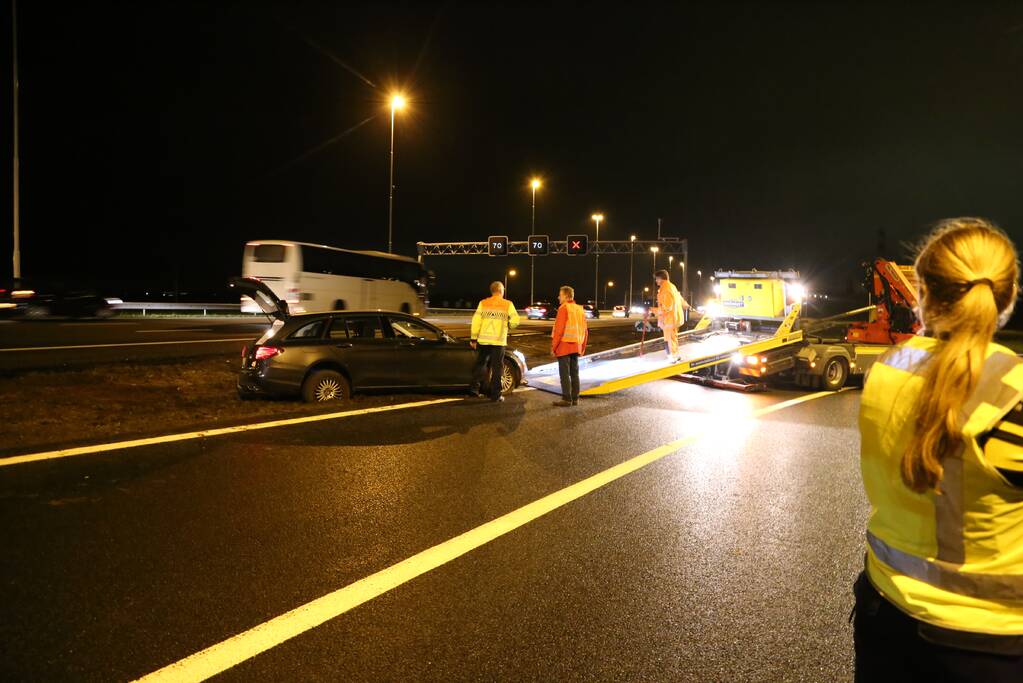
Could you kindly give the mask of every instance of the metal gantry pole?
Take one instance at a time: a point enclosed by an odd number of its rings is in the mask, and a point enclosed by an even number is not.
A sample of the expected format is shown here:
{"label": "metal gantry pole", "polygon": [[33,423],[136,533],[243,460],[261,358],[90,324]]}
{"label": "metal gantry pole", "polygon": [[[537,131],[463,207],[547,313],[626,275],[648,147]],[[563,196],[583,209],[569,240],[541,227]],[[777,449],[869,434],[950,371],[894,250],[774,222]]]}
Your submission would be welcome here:
{"label": "metal gantry pole", "polygon": [[[530,254],[530,297],[528,305],[532,306],[535,300],[534,297],[534,273],[535,257]],[[536,188],[535,184],[531,184],[532,195],[531,208],[531,227],[530,238],[535,232],[535,206]],[[527,253],[529,252],[529,248],[527,246]]]}
{"label": "metal gantry pole", "polygon": [[13,117],[13,188],[13,277],[15,286],[19,286],[21,275],[20,242],[20,191],[19,130],[19,115],[17,51],[16,0],[12,0],[12,43],[13,57],[12,61],[13,77]]}
{"label": "metal gantry pole", "polygon": [[599,315],[599,254],[598,248],[599,240],[599,230],[601,219],[595,219],[596,227],[596,238],[594,247],[595,257],[595,282],[594,289],[595,309]]}
{"label": "metal gantry pole", "polygon": [[393,209],[394,187],[394,140],[395,118],[395,106],[393,102],[391,106],[390,149],[389,174],[389,192],[388,215],[388,253],[393,253]]}
{"label": "metal gantry pole", "polygon": [[634,304],[633,291],[633,265],[635,246],[635,240],[631,239],[630,258],[630,274],[629,291],[628,295],[629,299],[628,303],[627,314],[631,316],[631,309]]}

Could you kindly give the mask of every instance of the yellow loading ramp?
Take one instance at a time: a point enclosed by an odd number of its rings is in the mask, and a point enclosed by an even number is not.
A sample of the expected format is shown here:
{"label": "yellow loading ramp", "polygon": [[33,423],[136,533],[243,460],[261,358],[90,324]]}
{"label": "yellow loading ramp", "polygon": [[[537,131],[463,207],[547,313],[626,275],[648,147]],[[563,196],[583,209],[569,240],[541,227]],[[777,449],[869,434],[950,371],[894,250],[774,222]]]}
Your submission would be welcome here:
{"label": "yellow loading ramp", "polygon": [[[671,363],[666,356],[664,338],[642,344],[633,344],[582,357],[579,361],[579,371],[581,395],[591,396],[607,394],[649,382],[688,373],[730,361],[734,353],[740,352],[746,355],[764,352],[803,341],[803,331],[792,329],[799,315],[799,305],[794,305],[792,311],[781,323],[773,335],[751,335],[733,332],[713,330],[710,316],[702,318],[695,328],[679,334],[681,361]],[[527,383],[534,388],[558,394],[562,393],[558,365],[554,362],[533,368],[526,375]]]}

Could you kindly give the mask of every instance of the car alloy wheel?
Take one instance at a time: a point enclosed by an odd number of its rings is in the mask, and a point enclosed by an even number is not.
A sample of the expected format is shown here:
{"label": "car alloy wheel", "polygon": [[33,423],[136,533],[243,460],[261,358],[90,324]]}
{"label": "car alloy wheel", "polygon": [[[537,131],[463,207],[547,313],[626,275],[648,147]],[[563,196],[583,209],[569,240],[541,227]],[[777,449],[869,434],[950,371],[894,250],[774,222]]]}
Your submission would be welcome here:
{"label": "car alloy wheel", "polygon": [[340,398],[343,394],[343,390],[341,384],[333,378],[328,377],[323,379],[316,385],[315,392],[316,401],[321,402],[331,401]]}
{"label": "car alloy wheel", "polygon": [[501,379],[501,389],[502,393],[507,393],[513,390],[515,386],[515,374],[510,363],[506,362],[503,365]]}

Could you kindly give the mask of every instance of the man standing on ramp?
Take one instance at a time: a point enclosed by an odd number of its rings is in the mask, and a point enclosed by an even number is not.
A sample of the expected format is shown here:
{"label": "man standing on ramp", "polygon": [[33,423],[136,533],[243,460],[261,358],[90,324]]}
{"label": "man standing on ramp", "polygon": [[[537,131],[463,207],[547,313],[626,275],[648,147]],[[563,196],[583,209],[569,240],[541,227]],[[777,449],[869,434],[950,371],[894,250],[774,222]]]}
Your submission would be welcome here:
{"label": "man standing on ramp", "polygon": [[501,379],[504,367],[504,354],[509,329],[517,327],[519,323],[519,317],[513,304],[504,298],[504,287],[501,281],[495,281],[490,286],[491,297],[481,301],[472,318],[471,331],[471,346],[478,352],[473,372],[472,393],[479,394],[483,377],[488,364],[491,372],[490,378],[489,399],[494,402],[504,401],[501,389]]}
{"label": "man standing on ramp", "polygon": [[673,362],[677,362],[679,358],[678,329],[684,325],[684,311],[692,307],[682,297],[679,291],[670,280],[668,272],[664,270],[658,270],[655,274],[655,280],[658,287],[657,298],[657,307],[654,311],[657,317],[659,327],[663,330],[668,358]]}
{"label": "man standing on ramp", "polygon": [[588,333],[584,308],[574,302],[574,289],[569,286],[561,286],[559,294],[560,305],[552,334],[552,355],[557,356],[562,390],[562,399],[552,404],[559,407],[577,406],[580,390],[578,360],[585,352]]}

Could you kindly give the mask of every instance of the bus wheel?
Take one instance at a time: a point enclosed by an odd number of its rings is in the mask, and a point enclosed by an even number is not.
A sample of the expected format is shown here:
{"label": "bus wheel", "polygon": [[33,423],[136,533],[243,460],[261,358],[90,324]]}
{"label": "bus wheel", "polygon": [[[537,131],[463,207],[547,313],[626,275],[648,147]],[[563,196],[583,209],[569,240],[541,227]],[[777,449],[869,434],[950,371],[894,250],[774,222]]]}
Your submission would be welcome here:
{"label": "bus wheel", "polygon": [[339,299],[334,302],[333,310],[341,311],[346,310],[346,305],[344,300]]}
{"label": "bus wheel", "polygon": [[411,313],[411,309],[410,305],[406,302],[401,305],[400,312],[404,313],[405,314],[409,314]]}
{"label": "bus wheel", "polygon": [[844,358],[839,357],[835,357],[828,360],[823,370],[821,380],[823,389],[831,391],[836,391],[842,388],[845,384],[848,378],[848,366]]}

